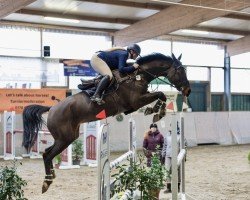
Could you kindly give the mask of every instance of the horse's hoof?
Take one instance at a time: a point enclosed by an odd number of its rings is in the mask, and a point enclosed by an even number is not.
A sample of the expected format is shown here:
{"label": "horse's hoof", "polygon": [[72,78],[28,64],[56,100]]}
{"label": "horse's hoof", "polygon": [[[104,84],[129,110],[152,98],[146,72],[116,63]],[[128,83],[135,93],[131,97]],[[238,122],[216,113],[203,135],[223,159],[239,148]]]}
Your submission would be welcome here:
{"label": "horse's hoof", "polygon": [[157,113],[162,105],[162,101],[158,100],[152,109],[154,113]]}
{"label": "horse's hoof", "polygon": [[42,189],[42,193],[45,193],[48,189],[50,185],[53,181],[49,179],[45,179],[43,183]]}
{"label": "horse's hoof", "polygon": [[49,186],[49,184],[48,183],[44,181],[43,184],[42,189],[42,193],[44,193],[48,190]]}
{"label": "horse's hoof", "polygon": [[149,115],[153,113],[153,111],[152,107],[147,107],[144,112],[144,115]]}
{"label": "horse's hoof", "polygon": [[160,120],[161,118],[159,114],[155,114],[153,117],[153,123],[154,123]]}

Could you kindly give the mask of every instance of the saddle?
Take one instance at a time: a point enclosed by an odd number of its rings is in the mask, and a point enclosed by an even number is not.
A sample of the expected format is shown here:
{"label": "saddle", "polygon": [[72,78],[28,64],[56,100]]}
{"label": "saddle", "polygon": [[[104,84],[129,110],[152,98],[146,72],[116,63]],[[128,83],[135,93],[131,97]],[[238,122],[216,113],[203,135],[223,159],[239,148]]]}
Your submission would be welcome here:
{"label": "saddle", "polygon": [[[113,77],[107,89],[105,90],[104,95],[106,95],[115,91],[118,89],[120,84],[132,78],[128,75],[121,75],[121,74],[118,70],[114,70],[112,71]],[[98,84],[102,78],[103,76],[101,75],[99,75],[93,79],[89,80],[81,79],[82,84],[79,84],[78,87],[83,92],[89,96],[91,96],[94,94]]]}

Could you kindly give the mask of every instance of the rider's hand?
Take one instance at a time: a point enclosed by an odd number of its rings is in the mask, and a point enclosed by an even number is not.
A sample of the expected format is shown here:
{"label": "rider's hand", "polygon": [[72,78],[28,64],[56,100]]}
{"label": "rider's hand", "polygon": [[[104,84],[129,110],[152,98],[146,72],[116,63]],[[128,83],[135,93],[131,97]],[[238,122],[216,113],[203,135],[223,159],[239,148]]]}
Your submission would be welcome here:
{"label": "rider's hand", "polygon": [[136,70],[139,66],[139,64],[135,63],[134,62],[133,66]]}

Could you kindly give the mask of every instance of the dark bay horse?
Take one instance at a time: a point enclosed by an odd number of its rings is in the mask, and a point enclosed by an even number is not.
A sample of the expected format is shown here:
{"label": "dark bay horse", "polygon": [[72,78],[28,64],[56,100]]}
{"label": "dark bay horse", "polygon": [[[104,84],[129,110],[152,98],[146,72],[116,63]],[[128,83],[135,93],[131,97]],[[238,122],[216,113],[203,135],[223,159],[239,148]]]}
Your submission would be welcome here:
{"label": "dark bay horse", "polygon": [[189,83],[187,79],[185,70],[180,61],[181,55],[178,59],[173,55],[170,57],[158,53],[154,53],[140,58],[137,62],[139,64],[139,68],[133,73],[126,75],[116,74],[115,77],[119,80],[124,80],[117,83],[120,86],[113,92],[104,97],[105,104],[99,105],[91,101],[88,95],[82,92],[68,97],[54,106],[50,107],[35,105],[26,106],[23,113],[24,129],[24,135],[23,144],[25,148],[29,150],[33,144],[38,131],[41,127],[43,122],[42,117],[43,113],[48,112],[47,125],[48,129],[55,140],[53,145],[45,150],[43,156],[46,174],[42,189],[43,193],[47,191],[55,175],[52,160],[55,156],[59,154],[71,144],[79,135],[79,127],[81,123],[93,121],[97,120],[96,115],[103,110],[105,110],[107,117],[116,115],[123,112],[130,113],[158,99],[166,101],[165,95],[161,92],[147,92],[148,84],[154,79],[160,76],[167,77],[171,84],[181,91],[184,96],[188,96],[191,91]]}

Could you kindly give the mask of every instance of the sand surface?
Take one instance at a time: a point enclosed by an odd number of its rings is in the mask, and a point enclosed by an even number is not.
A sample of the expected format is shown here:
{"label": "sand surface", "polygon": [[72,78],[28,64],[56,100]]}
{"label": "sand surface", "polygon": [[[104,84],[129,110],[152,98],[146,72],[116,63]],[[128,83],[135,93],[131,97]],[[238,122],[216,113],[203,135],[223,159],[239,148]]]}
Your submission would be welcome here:
{"label": "sand surface", "polygon": [[[201,200],[250,200],[250,164],[247,159],[247,155],[250,151],[250,145],[239,145],[235,146],[201,146],[188,149],[188,152],[186,164],[186,193],[194,199]],[[44,168],[42,159],[36,160],[24,159],[21,166],[18,167],[18,173],[29,183],[24,189],[26,198],[30,200],[97,200],[97,175],[96,168],[91,168],[82,165],[80,169],[66,170],[56,170],[56,174],[57,176],[53,183],[45,194],[41,194],[41,189],[44,176]],[[170,194],[164,194],[161,192],[161,199],[170,199]],[[0,166],[7,165],[9,161],[0,160]],[[114,154],[111,158],[115,158],[118,154]]]}

